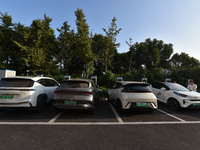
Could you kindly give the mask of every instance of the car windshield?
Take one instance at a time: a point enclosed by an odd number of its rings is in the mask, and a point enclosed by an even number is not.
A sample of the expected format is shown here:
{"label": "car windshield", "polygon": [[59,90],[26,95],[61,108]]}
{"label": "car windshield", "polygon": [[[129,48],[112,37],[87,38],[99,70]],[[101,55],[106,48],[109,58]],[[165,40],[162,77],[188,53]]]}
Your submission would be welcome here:
{"label": "car windshield", "polygon": [[166,86],[169,87],[170,90],[183,91],[190,91],[188,89],[179,84],[175,83],[165,83]]}
{"label": "car windshield", "polygon": [[33,80],[29,79],[23,79],[9,78],[3,78],[0,82],[0,87],[32,87],[34,82]]}
{"label": "car windshield", "polygon": [[131,92],[151,92],[151,90],[148,84],[128,84],[124,86],[124,91]]}
{"label": "car windshield", "polygon": [[65,81],[59,86],[63,88],[63,87],[66,88],[88,88],[89,87],[89,83],[88,82],[80,81]]}

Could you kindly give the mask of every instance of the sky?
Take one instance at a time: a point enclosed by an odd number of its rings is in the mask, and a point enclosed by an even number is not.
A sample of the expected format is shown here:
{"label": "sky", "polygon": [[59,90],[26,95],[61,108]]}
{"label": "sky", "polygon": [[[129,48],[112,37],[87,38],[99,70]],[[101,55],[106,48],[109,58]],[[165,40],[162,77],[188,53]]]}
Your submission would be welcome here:
{"label": "sky", "polygon": [[173,44],[174,53],[179,53],[184,52],[195,58],[200,59],[200,0],[0,0],[0,12],[11,15],[14,23],[21,23],[29,27],[34,19],[43,19],[44,13],[52,19],[51,26],[55,31],[56,37],[59,34],[56,29],[61,27],[66,20],[70,26],[71,24],[71,29],[76,29],[75,20],[76,18],[74,12],[78,8],[83,9],[88,24],[92,33],[104,34],[102,28],[108,29],[113,17],[117,17],[117,26],[122,29],[117,37],[117,41],[120,45],[118,52],[126,52],[130,49],[126,43],[131,37],[133,43],[138,42],[142,42],[148,38],[162,40],[166,44],[170,43]]}

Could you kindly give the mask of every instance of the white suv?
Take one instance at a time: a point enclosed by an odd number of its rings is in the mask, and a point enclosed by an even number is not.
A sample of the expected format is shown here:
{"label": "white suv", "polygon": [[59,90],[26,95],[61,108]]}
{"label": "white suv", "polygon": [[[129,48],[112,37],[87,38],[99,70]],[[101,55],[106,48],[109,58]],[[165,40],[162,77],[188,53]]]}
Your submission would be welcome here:
{"label": "white suv", "polygon": [[120,82],[116,82],[116,83],[113,88],[108,90],[108,101],[109,101],[116,105],[117,109],[120,111],[124,109],[137,109],[135,108],[147,109],[151,112],[153,112],[156,108],[157,110],[157,99],[150,88],[148,83],[140,82],[126,81],[122,81]]}
{"label": "white suv", "polygon": [[182,107],[183,108],[200,108],[200,93],[192,91],[189,90],[181,85],[176,83],[164,82],[162,82],[152,83],[151,87],[159,102],[160,101],[166,103],[173,109],[176,110]]}
{"label": "white suv", "polygon": [[54,90],[58,87],[59,83],[55,80],[51,78],[45,77],[23,77],[18,76],[14,77],[10,77],[4,78],[0,81],[0,107],[21,107],[26,108],[24,107],[36,108],[37,111],[43,111],[47,104],[48,103],[53,99],[54,94]]}

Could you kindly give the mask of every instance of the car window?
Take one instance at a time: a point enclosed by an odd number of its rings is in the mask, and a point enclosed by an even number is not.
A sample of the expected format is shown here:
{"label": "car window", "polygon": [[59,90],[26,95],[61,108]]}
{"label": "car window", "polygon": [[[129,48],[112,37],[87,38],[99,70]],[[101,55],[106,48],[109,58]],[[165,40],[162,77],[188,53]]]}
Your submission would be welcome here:
{"label": "car window", "polygon": [[124,87],[123,92],[152,92],[148,84],[126,84]]}
{"label": "car window", "polygon": [[41,79],[37,81],[39,83],[44,86],[58,86],[58,83],[55,81],[51,79]]}
{"label": "car window", "polygon": [[169,90],[169,86],[168,88],[165,84],[157,82],[155,83],[153,83],[151,84],[153,88],[161,89],[162,88],[166,88],[166,90]]}
{"label": "car window", "polygon": [[188,89],[179,84],[175,83],[165,83],[166,87],[167,85],[170,90],[183,91],[190,91]]}
{"label": "car window", "polygon": [[45,86],[53,86],[53,85],[50,79],[44,79],[45,81]]}
{"label": "car window", "polygon": [[70,81],[64,81],[60,86],[60,87],[69,88],[88,88],[89,87],[89,83],[84,81],[72,81],[68,80]]}
{"label": "car window", "polygon": [[33,80],[29,79],[24,79],[10,78],[3,78],[0,82],[0,87],[32,87],[34,82]]}
{"label": "car window", "polygon": [[39,83],[44,86],[46,85],[45,80],[43,79],[41,79],[37,81]]}
{"label": "car window", "polygon": [[56,81],[52,80],[51,79],[52,86],[58,86],[59,85]]}

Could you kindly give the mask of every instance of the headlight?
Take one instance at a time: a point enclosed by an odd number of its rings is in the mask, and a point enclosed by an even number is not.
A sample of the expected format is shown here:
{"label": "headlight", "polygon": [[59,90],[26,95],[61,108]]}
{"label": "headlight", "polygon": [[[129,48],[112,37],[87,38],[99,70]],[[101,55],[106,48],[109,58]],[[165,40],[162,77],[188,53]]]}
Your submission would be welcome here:
{"label": "headlight", "polygon": [[174,95],[175,94],[182,97],[187,97],[187,95],[180,93],[174,91]]}

